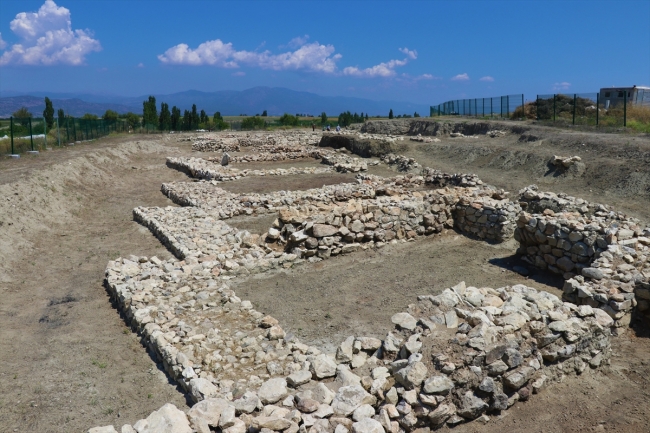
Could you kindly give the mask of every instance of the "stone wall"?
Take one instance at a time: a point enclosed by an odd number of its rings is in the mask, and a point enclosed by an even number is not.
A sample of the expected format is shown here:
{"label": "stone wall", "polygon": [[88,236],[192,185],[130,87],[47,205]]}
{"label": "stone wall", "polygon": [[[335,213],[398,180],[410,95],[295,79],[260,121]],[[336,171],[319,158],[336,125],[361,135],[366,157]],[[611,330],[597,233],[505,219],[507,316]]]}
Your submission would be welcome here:
{"label": "stone wall", "polygon": [[[105,284],[125,318],[169,374],[196,403],[187,414],[168,406],[122,431],[155,432],[151,421],[162,418],[177,431],[206,432],[219,427],[226,433],[243,433],[250,428],[289,432],[410,432],[420,427],[439,428],[495,415],[543,390],[546,385],[570,374],[584,374],[607,363],[610,355],[609,329],[612,319],[601,310],[560,301],[556,296],[521,285],[496,289],[467,287],[462,283],[437,295],[423,295],[404,312],[390,317],[396,328],[382,340],[353,335],[340,344],[336,353],[326,353],[287,337],[277,320],[256,311],[251,303],[237,297],[208,261],[162,261],[156,258],[133,257],[109,262]],[[114,432],[112,425],[91,432]]]}
{"label": "stone wall", "polygon": [[296,130],[292,131],[284,131],[283,134],[275,134],[267,131],[257,132],[223,132],[207,133],[201,136],[193,137],[183,140],[186,141],[193,141],[192,150],[204,152],[210,152],[221,151],[226,152],[239,151],[243,148],[250,147],[260,147],[268,145],[285,145],[292,146],[315,145],[320,140],[321,132],[315,132],[304,130]]}
{"label": "stone wall", "polygon": [[[476,197],[466,196],[460,198],[454,207],[453,216],[455,226],[464,233],[471,235],[480,239],[484,239],[499,242],[503,242],[512,238],[515,230],[517,217],[521,210],[520,206],[505,198],[499,199],[483,196]],[[496,197],[500,197],[499,192]]]}
{"label": "stone wall", "polygon": [[575,303],[601,309],[609,314],[615,321],[615,326],[621,328],[630,324],[632,313],[638,305],[638,313],[643,316],[650,315],[650,307],[643,297],[640,306],[635,293],[647,298],[647,290],[650,279],[650,228],[643,229],[636,221],[621,214],[596,207],[592,216],[584,216],[589,211],[558,213],[548,210],[545,215],[523,213],[518,217],[515,237],[521,244],[518,253],[534,266],[563,276],[566,281],[564,288],[564,299]]}
{"label": "stone wall", "polygon": [[279,217],[274,226],[268,232],[268,238],[281,244],[288,251],[301,257],[313,257],[326,258],[330,256],[353,251],[359,248],[361,244],[368,243],[378,246],[394,240],[412,239],[418,236],[439,233],[445,228],[452,228],[450,204],[445,201],[445,196],[438,193],[427,193],[398,198],[386,196],[363,200],[352,200],[330,206],[320,206],[317,214],[306,215],[292,210],[280,211]]}

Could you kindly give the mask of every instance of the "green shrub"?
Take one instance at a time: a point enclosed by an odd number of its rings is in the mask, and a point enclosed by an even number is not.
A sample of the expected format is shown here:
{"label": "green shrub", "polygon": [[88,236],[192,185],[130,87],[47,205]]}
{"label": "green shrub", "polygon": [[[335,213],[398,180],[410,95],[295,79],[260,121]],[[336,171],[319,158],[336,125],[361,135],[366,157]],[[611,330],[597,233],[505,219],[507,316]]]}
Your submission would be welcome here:
{"label": "green shrub", "polygon": [[260,117],[254,116],[256,117],[247,117],[242,120],[241,125],[241,129],[243,130],[264,129],[265,127],[265,120]]}

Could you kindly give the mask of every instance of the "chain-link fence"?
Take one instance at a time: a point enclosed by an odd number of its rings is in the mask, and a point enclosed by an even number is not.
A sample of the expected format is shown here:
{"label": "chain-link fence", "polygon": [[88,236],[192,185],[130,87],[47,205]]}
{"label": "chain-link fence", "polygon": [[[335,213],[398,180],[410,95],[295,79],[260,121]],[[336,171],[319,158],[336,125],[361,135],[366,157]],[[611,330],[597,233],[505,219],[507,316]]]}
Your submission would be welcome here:
{"label": "chain-link fence", "polygon": [[[7,154],[16,155],[26,152],[35,152],[56,146],[66,145],[72,143],[92,140],[109,135],[110,133],[129,132],[133,130],[124,119],[107,120],[75,118],[67,116],[63,118],[55,118],[49,128],[45,118],[16,118],[0,119],[0,154]],[[153,132],[157,129],[137,126],[138,132]]]}
{"label": "chain-link fence", "polygon": [[558,124],[573,125],[587,125],[611,127],[622,127],[631,126],[637,129],[650,126],[650,92],[646,92],[642,89],[638,89],[633,95],[625,89],[618,92],[624,94],[617,100],[612,100],[609,92],[599,93],[559,94],[537,95],[535,103],[535,117],[538,121]]}
{"label": "chain-link fence", "polygon": [[524,106],[524,95],[522,94],[484,98],[480,98],[452,100],[430,107],[430,117],[441,116],[448,116],[452,115],[489,118],[511,118],[512,114],[520,107]]}

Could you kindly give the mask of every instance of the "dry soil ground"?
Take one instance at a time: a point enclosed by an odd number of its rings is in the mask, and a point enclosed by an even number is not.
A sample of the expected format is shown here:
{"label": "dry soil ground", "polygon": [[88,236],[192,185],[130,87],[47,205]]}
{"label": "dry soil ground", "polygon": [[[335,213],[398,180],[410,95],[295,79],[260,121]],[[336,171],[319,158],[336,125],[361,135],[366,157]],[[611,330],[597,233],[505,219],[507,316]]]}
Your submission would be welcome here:
{"label": "dry soil ground", "polygon": [[[138,205],[164,206],[173,204],[158,191],[162,182],[190,179],[180,172],[165,167],[165,156],[191,155],[189,142],[179,143],[171,137],[145,136],[112,138],[19,160],[0,160],[0,432],[80,432],[97,425],[133,423],[169,401],[183,408],[186,400],[150,358],[111,305],[101,282],[108,259],[131,255],[170,255],[150,233],[132,221],[131,210]],[[434,292],[463,280],[469,284],[494,287],[522,282],[557,293],[558,281],[536,274],[527,280],[512,271],[514,244],[491,245],[473,241],[451,231],[443,235],[342,257],[250,279],[236,288],[239,296],[253,301],[258,309],[276,316],[286,328],[304,340],[327,346],[350,334],[385,335],[391,313],[402,310],[418,294]],[[615,340],[611,367],[583,378],[569,378],[484,426],[473,423],[453,429],[462,432],[576,432],[583,431],[650,432],[650,338],[637,329]],[[515,138],[445,139],[439,144],[409,144],[405,153],[417,157],[422,164],[450,172],[475,172],[487,182],[514,191],[534,182],[552,191],[560,191],[611,204],[642,217],[650,217],[648,193],[615,195],[615,188],[607,188],[607,176],[598,178],[595,166],[583,179],[545,178],[544,159],[554,154],[573,155],[574,145],[557,144],[563,133],[553,131],[532,149]],[[303,188],[352,179],[349,175],[332,175],[250,178],[222,185],[236,192]],[[647,164],[629,152],[609,179],[625,179],[623,166],[631,168],[627,178],[650,176]],[[233,225],[262,232],[271,221],[267,218],[241,218],[231,220]],[[587,165],[610,161],[612,149],[585,158]],[[532,155],[512,163],[498,163],[508,153]],[[574,144],[576,138],[570,135],[565,140]]]}

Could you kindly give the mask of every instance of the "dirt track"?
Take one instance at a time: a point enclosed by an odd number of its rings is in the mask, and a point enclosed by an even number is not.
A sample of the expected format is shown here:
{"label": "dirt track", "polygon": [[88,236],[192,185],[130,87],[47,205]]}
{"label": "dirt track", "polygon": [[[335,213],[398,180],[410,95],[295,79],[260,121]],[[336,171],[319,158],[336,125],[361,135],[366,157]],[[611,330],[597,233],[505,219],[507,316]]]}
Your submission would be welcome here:
{"label": "dirt track", "polygon": [[[169,401],[183,408],[185,399],[156,366],[110,304],[101,284],[107,260],[132,254],[170,256],[148,231],[133,222],[131,210],[138,205],[165,206],[173,204],[158,191],[162,182],[187,179],[186,175],[165,167],[165,156],[190,154],[189,143],[160,143],[160,136],[140,137],[138,146],[129,138],[114,138],[17,161],[0,160],[0,355],[0,431],[39,432],[81,432],[94,425],[133,423]],[[328,344],[350,334],[350,329],[379,334],[385,331],[390,313],[404,308],[418,294],[435,291],[464,279],[470,284],[496,286],[526,281],[509,270],[514,261],[506,248],[481,244],[452,233],[412,243],[390,246],[376,252],[359,252],[352,262],[343,263],[339,258],[252,280],[236,289],[241,298],[252,300],[262,311],[271,313],[302,339]],[[416,157],[421,164],[452,172],[474,172],[487,182],[514,192],[533,182],[543,188],[610,204],[650,221],[650,190],[644,180],[650,175],[643,153],[650,149],[649,138],[608,135],[591,141],[609,140],[580,153],[580,142],[585,136],[552,132],[536,144],[520,143],[514,134],[501,139],[444,139],[441,143],[423,144],[408,142],[405,154]],[[567,379],[484,426],[473,423],[453,429],[462,432],[542,431],[547,432],[591,431],[644,432],[650,431],[650,338],[631,332],[615,341],[615,355],[611,368],[589,377]],[[547,175],[546,161],[554,154],[582,156],[588,170],[583,178],[572,179]],[[250,221],[243,218],[232,223],[260,229],[268,224],[267,220]],[[558,283],[535,277],[525,284],[552,289]],[[269,186],[252,179],[244,179],[241,187],[265,189]],[[293,177],[274,181],[289,188]],[[294,187],[303,187],[305,181],[296,176]],[[633,141],[636,150],[630,151],[625,139]],[[382,283],[392,277],[393,285]],[[277,298],[288,293],[286,301]]]}

